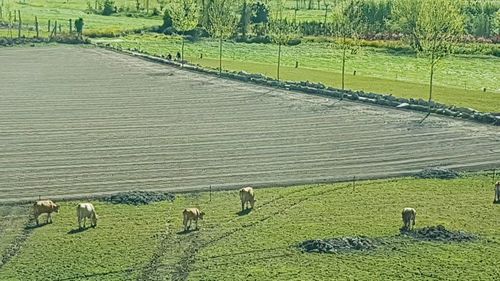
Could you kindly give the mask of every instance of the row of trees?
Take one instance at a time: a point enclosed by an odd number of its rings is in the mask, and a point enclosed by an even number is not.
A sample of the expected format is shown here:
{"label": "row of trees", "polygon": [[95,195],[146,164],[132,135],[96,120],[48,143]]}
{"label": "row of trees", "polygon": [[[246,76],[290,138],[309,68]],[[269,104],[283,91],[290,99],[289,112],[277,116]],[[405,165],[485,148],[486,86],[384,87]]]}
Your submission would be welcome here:
{"label": "row of trees", "polygon": [[[350,15],[350,20],[358,23],[360,36],[368,39],[381,36],[390,37],[405,32],[406,26],[402,25],[400,20],[401,14],[396,0],[355,0],[355,4],[360,12]],[[464,34],[479,37],[492,38],[499,41],[500,31],[500,2],[487,0],[464,0],[455,2],[461,16],[465,20]],[[317,1],[317,7],[324,9],[324,16],[317,15],[315,19],[297,21],[297,11],[309,8],[311,3],[314,8],[316,1],[294,0],[283,3],[283,13],[287,21],[299,25],[300,31],[303,35],[328,35],[332,29],[339,24],[338,19],[330,16],[340,10],[344,4],[344,0],[327,0]],[[268,30],[262,24],[268,23],[271,17],[272,10],[278,5],[279,0],[237,0],[232,2],[240,20],[236,32],[244,37],[250,33],[257,35],[266,35]],[[201,14],[199,26],[207,26],[209,9],[214,0],[196,0]],[[162,0],[162,7],[168,8],[172,0]]]}
{"label": "row of trees", "polygon": [[[433,83],[435,66],[452,48],[465,32],[466,24],[466,17],[462,14],[461,6],[453,0],[394,0],[392,12],[396,17],[400,26],[406,37],[410,39],[415,50],[421,55],[429,58],[430,73],[429,94],[429,101],[432,100]],[[201,23],[211,36],[219,41],[219,71],[222,71],[223,41],[235,33],[242,21],[250,21],[240,15],[241,7],[248,7],[248,0],[241,0],[242,2],[231,0],[212,0],[202,3],[206,7],[200,7],[199,0],[172,0],[167,7],[167,12],[174,28],[180,32],[187,32],[197,27]],[[335,39],[336,44],[342,51],[342,75],[341,88],[345,89],[345,65],[349,54],[356,54],[358,47],[357,41],[364,29],[362,0],[338,0],[332,14],[332,21],[336,23],[330,33]],[[272,6],[268,7],[270,15],[265,26],[273,41],[278,45],[277,64],[277,78],[280,79],[281,47],[292,39],[298,36],[298,26],[285,19],[286,0],[274,0]],[[181,56],[184,61],[184,38],[183,36]]]}

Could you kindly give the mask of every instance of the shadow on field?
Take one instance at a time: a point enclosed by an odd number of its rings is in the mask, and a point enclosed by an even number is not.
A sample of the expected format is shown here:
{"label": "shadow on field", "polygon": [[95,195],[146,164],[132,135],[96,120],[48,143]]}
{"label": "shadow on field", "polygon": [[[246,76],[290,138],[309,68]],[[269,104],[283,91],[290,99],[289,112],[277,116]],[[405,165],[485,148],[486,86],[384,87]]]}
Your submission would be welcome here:
{"label": "shadow on field", "polygon": [[196,229],[189,229],[180,231],[175,234],[179,235],[185,235],[190,233],[193,232],[199,231],[199,228],[194,228]]}
{"label": "shadow on field", "polygon": [[244,216],[248,214],[253,210],[251,209],[247,209],[240,211],[236,213],[238,216]]}
{"label": "shadow on field", "polygon": [[74,234],[81,233],[86,231],[91,228],[89,227],[85,227],[87,228],[79,228],[73,229],[67,232],[67,234],[71,234],[69,235]]}
{"label": "shadow on field", "polygon": [[51,224],[51,223],[44,222],[46,223],[41,223],[38,225],[35,223],[31,223],[27,225],[26,225],[24,229],[27,230],[31,230],[44,227],[45,226]]}

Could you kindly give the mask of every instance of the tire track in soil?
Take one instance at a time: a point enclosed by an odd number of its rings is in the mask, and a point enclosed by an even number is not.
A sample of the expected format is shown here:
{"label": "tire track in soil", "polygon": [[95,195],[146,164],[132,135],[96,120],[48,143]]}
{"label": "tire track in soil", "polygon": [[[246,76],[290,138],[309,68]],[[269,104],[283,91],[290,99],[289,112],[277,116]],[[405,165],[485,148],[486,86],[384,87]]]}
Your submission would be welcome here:
{"label": "tire track in soil", "polygon": [[[198,240],[199,236],[197,232],[192,235],[186,236],[190,239],[182,239],[188,241],[179,241],[176,239],[176,234],[168,230],[161,234],[158,245],[148,264],[142,268],[142,272],[138,276],[137,281],[150,280],[163,280],[162,276],[158,272],[160,268],[166,268],[171,267],[174,271],[172,275],[172,280],[187,280],[189,273],[187,269],[191,269],[187,266],[193,262],[197,251],[203,247],[205,247],[210,244],[221,240],[237,232],[234,229],[226,233],[217,239],[204,243]],[[168,251],[172,240],[175,240],[179,243],[190,243],[185,253],[181,258],[174,266],[162,265],[161,260]],[[261,204],[256,210],[258,210],[265,206],[273,203],[284,198],[289,195],[308,190],[312,187],[307,187],[309,188],[295,190],[284,195],[279,196]],[[229,224],[238,218],[234,217],[227,221]]]}
{"label": "tire track in soil", "polygon": [[[174,269],[175,270],[172,275],[172,281],[184,281],[188,279],[190,271],[191,271],[195,263],[196,254],[204,248],[218,242],[247,228],[255,226],[276,216],[284,213],[288,210],[312,198],[348,188],[352,185],[346,185],[337,188],[333,188],[329,190],[315,193],[301,198],[297,201],[291,204],[285,209],[274,212],[273,213],[255,221],[241,226],[228,231],[217,238],[211,240],[204,243],[200,241],[193,240],[193,236],[190,236],[188,249],[181,258],[178,263],[175,264]],[[287,197],[292,194],[298,193],[312,189],[317,186],[310,186],[300,190],[295,190],[285,195],[281,195],[271,200],[264,203],[258,208],[255,210],[258,210],[267,205],[269,205]],[[230,223],[237,218],[233,218],[226,222]],[[198,238],[197,234],[194,238]]]}
{"label": "tire track in soil", "polygon": [[28,218],[24,224],[23,229],[21,233],[15,237],[14,241],[7,247],[1,255],[0,266],[0,270],[13,258],[19,253],[27,240],[31,235],[36,226],[33,225],[34,219],[28,215]]}

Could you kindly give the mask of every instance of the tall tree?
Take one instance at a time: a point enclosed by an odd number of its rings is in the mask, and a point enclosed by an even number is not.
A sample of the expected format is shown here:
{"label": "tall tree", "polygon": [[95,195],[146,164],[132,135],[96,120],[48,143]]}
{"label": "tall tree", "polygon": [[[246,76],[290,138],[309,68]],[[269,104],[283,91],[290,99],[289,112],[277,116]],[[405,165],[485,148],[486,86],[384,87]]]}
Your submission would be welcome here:
{"label": "tall tree", "polygon": [[209,10],[208,26],[206,28],[209,33],[212,37],[217,38],[219,42],[219,75],[222,71],[222,46],[223,40],[231,36],[235,31],[237,27],[238,20],[237,13],[238,5],[237,1],[231,0],[212,0]]}
{"label": "tall tree", "polygon": [[280,71],[281,57],[282,45],[286,45],[293,39],[298,36],[298,28],[296,24],[288,22],[286,18],[283,16],[286,0],[276,0],[274,4],[275,4],[272,10],[271,20],[269,22],[269,33],[272,39],[278,46],[278,51],[277,74],[277,80],[280,80]]}
{"label": "tall tree", "polygon": [[394,17],[394,22],[399,29],[405,34],[406,34],[411,46],[417,50],[421,51],[421,46],[417,32],[417,23],[419,19],[421,11],[422,0],[396,0],[393,7],[392,13]]}
{"label": "tall tree", "polygon": [[450,53],[452,47],[464,30],[464,19],[457,4],[454,0],[421,0],[420,11],[416,27],[416,33],[421,46],[419,54],[429,58],[430,68],[429,99],[429,113],[420,121],[422,122],[430,115],[433,87],[434,72],[436,64],[444,57]]}
{"label": "tall tree", "polygon": [[243,2],[240,11],[239,31],[240,31],[244,40],[246,40],[248,31],[249,31],[251,20],[252,14],[251,5],[249,5],[248,0],[243,0]]}
{"label": "tall tree", "polygon": [[345,68],[346,60],[349,54],[354,54],[359,50],[358,38],[364,28],[363,16],[361,9],[361,0],[342,0],[336,6],[333,15],[333,21],[335,25],[334,29],[332,33],[336,38],[336,45],[339,46],[342,52],[341,85],[343,91],[345,88]]}
{"label": "tall tree", "polygon": [[167,8],[172,21],[173,26],[177,32],[181,33],[182,40],[181,55],[181,62],[184,62],[184,56],[185,34],[188,31],[193,30],[197,26],[200,15],[200,10],[198,4],[198,0],[172,0]]}

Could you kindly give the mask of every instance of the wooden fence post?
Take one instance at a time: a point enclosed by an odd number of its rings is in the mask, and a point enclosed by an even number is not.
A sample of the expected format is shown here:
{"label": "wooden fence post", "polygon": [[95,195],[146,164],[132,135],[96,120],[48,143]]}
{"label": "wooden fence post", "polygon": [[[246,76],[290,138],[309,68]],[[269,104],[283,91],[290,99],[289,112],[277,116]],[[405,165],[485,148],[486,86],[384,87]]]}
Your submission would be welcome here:
{"label": "wooden fence post", "polygon": [[71,35],[72,31],[72,19],[69,19],[69,32]]}
{"label": "wooden fence post", "polygon": [[210,200],[209,200],[211,203],[212,199],[212,187],[210,184],[209,190],[210,188],[209,197],[210,195]]}
{"label": "wooden fence post", "polygon": [[18,30],[18,38],[22,37],[21,36],[22,21],[21,18],[21,12],[22,11],[18,10],[19,15]]}
{"label": "wooden fence post", "polygon": [[352,183],[353,189],[354,192],[355,190],[355,186],[356,178],[354,175]]}
{"label": "wooden fence post", "polygon": [[36,34],[36,38],[39,38],[39,23],[36,15],[35,17],[35,22]]}
{"label": "wooden fence post", "polygon": [[48,27],[47,32],[50,33],[51,31],[51,22],[52,21],[48,20]]}

